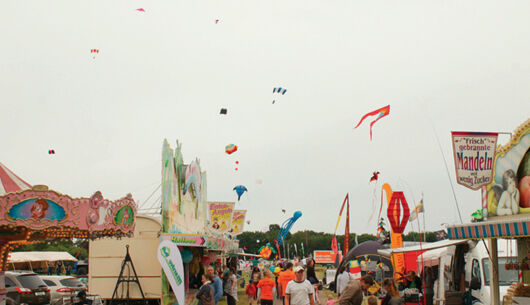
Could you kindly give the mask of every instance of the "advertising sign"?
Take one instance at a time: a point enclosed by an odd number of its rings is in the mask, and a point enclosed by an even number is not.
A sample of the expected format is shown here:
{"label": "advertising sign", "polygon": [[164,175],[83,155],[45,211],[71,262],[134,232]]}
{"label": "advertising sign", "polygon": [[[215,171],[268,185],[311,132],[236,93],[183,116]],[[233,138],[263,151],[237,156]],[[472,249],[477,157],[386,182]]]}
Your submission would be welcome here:
{"label": "advertising sign", "polygon": [[243,232],[244,222],[245,222],[246,210],[234,210],[233,213],[232,222],[232,226],[230,232],[231,235],[238,235],[242,233]]}
{"label": "advertising sign", "polygon": [[160,263],[165,274],[169,281],[176,298],[177,304],[184,305],[186,300],[185,295],[184,278],[184,269],[182,260],[180,252],[178,248],[175,244],[170,241],[166,240],[162,240],[158,247],[157,256]]}
{"label": "advertising sign", "polygon": [[166,233],[162,233],[160,237],[164,240],[172,241],[175,245],[179,246],[198,247],[202,247],[206,246],[207,240],[204,236],[191,234],[186,234]]}
{"label": "advertising sign", "polygon": [[[313,253],[313,257],[315,261],[315,263],[326,264],[334,264],[335,262],[335,255],[333,251],[331,250],[315,250]],[[338,252],[339,256],[339,262],[342,261],[342,254]]]}
{"label": "advertising sign", "polygon": [[234,209],[235,202],[208,202],[209,209],[210,229],[216,232],[222,233],[226,233],[231,229],[232,221],[232,216]]}
{"label": "advertising sign", "polygon": [[498,133],[470,132],[452,132],[453,149],[457,183],[473,190],[477,190],[489,184],[493,181],[493,170]]}

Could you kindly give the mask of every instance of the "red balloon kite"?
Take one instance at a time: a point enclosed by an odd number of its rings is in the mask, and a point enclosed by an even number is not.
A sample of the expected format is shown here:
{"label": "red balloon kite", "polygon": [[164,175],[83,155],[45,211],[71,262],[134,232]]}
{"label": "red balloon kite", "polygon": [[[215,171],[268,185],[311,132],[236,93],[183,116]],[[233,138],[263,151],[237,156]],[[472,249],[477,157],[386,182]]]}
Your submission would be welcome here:
{"label": "red balloon kite", "polygon": [[238,147],[236,146],[238,145],[230,144],[225,147],[225,151],[227,154],[231,154],[237,151]]}

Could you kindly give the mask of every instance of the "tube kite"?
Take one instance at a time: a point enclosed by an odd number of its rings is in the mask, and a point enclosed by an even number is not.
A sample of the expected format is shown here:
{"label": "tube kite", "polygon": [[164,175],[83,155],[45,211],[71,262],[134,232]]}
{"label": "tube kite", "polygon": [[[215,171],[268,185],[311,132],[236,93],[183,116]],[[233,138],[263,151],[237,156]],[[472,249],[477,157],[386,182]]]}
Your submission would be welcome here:
{"label": "tube kite", "polygon": [[357,128],[363,121],[363,120],[369,116],[373,116],[377,115],[376,119],[370,123],[370,140],[372,140],[372,127],[377,121],[383,117],[388,115],[390,111],[390,104],[386,106],[381,108],[374,111],[368,113],[363,116],[359,122],[354,128]]}
{"label": "tube kite", "polygon": [[276,241],[278,245],[281,245],[286,235],[287,235],[294,224],[302,215],[302,211],[296,211],[291,218],[287,219],[282,225],[280,229],[280,231],[277,237]]}

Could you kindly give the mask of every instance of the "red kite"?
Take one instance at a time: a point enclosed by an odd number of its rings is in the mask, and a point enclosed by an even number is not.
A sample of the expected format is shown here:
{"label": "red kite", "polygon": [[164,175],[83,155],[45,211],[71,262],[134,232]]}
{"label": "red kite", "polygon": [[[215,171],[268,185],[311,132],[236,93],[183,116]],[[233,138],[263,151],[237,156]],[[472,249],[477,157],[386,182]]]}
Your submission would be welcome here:
{"label": "red kite", "polygon": [[363,121],[363,120],[369,116],[371,116],[378,115],[376,119],[370,123],[370,140],[372,140],[372,127],[377,121],[383,117],[388,115],[390,110],[390,105],[388,105],[384,107],[374,111],[368,113],[363,116],[358,124],[353,128],[357,128]]}

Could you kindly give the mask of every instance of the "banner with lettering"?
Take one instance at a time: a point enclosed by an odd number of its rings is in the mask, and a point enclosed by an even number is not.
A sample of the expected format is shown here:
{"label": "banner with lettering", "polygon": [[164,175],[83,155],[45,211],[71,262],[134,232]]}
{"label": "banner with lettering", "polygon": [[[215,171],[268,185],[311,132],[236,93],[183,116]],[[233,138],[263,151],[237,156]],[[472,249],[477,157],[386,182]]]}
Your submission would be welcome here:
{"label": "banner with lettering", "polygon": [[230,234],[234,236],[242,233],[244,228],[245,218],[247,210],[235,210],[233,211],[232,222],[232,226],[230,232]]}
{"label": "banner with lettering", "polygon": [[498,133],[472,132],[452,132],[453,149],[457,183],[473,190],[477,190],[489,184],[493,181],[493,170],[497,141]]}
{"label": "banner with lettering", "polygon": [[157,253],[158,260],[161,265],[164,272],[166,276],[170,283],[172,289],[174,293],[178,304],[186,304],[185,301],[186,300],[185,295],[184,270],[182,258],[180,252],[178,248],[173,242],[166,240],[162,240],[159,245]]}
{"label": "banner with lettering", "polygon": [[209,216],[210,224],[209,222],[210,229],[216,232],[222,233],[226,233],[231,229],[232,225],[232,215],[234,210],[235,202],[209,202]]}

